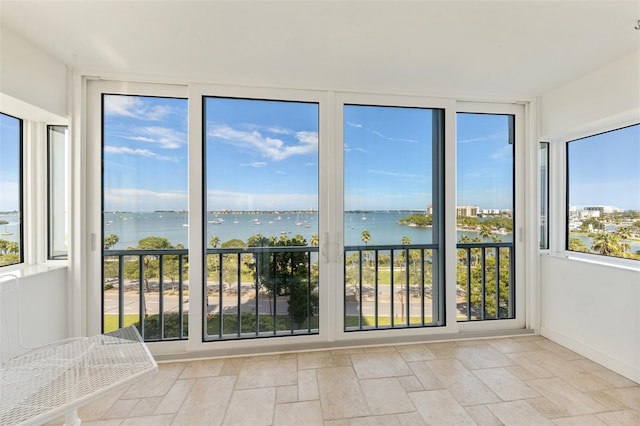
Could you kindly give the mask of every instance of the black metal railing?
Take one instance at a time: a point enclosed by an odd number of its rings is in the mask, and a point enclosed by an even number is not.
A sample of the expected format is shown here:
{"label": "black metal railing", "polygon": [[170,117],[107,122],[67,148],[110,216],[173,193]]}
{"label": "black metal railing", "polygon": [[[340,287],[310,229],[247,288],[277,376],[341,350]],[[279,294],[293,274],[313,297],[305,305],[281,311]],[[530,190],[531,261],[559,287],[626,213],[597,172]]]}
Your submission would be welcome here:
{"label": "black metal railing", "polygon": [[437,246],[432,244],[422,245],[403,245],[346,246],[344,250],[344,327],[345,331],[397,328],[420,327],[442,325],[443,321],[442,289],[439,284],[438,275]]}
{"label": "black metal railing", "polygon": [[495,243],[457,243],[457,250],[457,304],[458,321],[473,321],[497,319],[510,319],[515,317],[514,247],[512,242],[497,242]]}
{"label": "black metal railing", "polygon": [[273,247],[223,248],[206,249],[207,283],[204,296],[206,317],[205,322],[205,340],[220,340],[307,334],[317,334],[319,329],[318,318],[318,247],[304,246],[277,246]]}
{"label": "black metal railing", "polygon": [[188,339],[188,315],[184,307],[188,299],[188,283],[186,279],[186,271],[188,267],[188,251],[184,249],[129,249],[125,250],[103,250],[103,332],[107,332],[130,325],[135,325],[145,341],[156,341]]}

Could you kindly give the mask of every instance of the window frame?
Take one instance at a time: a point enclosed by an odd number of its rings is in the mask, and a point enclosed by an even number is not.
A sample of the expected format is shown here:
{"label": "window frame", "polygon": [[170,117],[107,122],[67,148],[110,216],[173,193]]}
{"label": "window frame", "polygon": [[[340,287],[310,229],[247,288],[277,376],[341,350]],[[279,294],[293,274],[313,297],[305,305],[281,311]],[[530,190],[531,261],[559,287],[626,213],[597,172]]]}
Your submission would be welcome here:
{"label": "window frame", "polygon": [[25,119],[16,116],[8,113],[0,112],[3,116],[18,120],[18,160],[19,164],[18,177],[18,204],[19,232],[18,240],[19,248],[19,262],[0,266],[0,272],[3,272],[19,268],[26,263],[25,256],[25,202],[24,198],[25,188],[25,176],[27,168],[25,164],[25,127],[27,123]]}
{"label": "window frame", "polygon": [[[53,188],[54,184],[53,167],[53,148],[52,131],[56,128],[65,128],[63,159],[64,157],[64,162],[63,166],[65,178],[62,183],[57,182],[56,185],[62,185],[65,195],[68,194],[68,176],[70,168],[68,163],[69,139],[69,126],[63,125],[50,124],[46,126],[46,162],[47,166],[46,183],[47,207],[47,260],[68,260],[68,246],[64,253],[57,255],[53,254],[53,243],[54,237],[53,232],[54,226],[54,217]],[[62,219],[64,222],[64,229],[68,235],[69,229],[66,214]],[[65,213],[68,208],[68,201],[65,196],[64,205]]]}
{"label": "window frame", "polygon": [[568,258],[587,261],[602,264],[640,270],[640,260],[609,256],[591,252],[581,252],[569,250],[569,246],[570,234],[569,230],[570,214],[570,194],[569,187],[570,183],[569,174],[569,144],[593,137],[613,132],[635,126],[640,126],[640,121],[636,118],[629,120],[614,122],[607,126],[603,126],[591,127],[583,131],[565,135],[561,140],[563,151],[563,161],[564,183],[562,190],[564,193],[562,210],[563,214],[563,228],[561,232],[563,239],[561,243],[560,250]]}

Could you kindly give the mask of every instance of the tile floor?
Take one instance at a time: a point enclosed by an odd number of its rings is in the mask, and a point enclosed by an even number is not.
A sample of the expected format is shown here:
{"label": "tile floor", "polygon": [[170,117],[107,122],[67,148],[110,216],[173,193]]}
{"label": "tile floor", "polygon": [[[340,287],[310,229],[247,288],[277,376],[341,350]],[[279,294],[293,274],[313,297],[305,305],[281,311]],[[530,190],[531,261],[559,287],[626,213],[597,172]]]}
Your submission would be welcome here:
{"label": "tile floor", "polygon": [[550,425],[640,425],[640,386],[633,382],[565,348],[539,336],[519,337],[320,351],[160,364],[158,373],[102,400],[85,407],[79,413],[84,425],[327,425]]}

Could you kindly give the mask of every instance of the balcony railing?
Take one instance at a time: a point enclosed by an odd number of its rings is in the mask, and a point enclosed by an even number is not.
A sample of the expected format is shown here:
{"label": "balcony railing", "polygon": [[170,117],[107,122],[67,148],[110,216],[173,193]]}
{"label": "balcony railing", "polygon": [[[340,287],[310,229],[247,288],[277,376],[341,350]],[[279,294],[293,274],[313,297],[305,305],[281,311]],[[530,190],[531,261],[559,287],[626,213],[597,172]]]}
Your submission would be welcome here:
{"label": "balcony railing", "polygon": [[470,321],[504,319],[511,319],[515,317],[515,286],[513,257],[514,251],[513,242],[501,242],[499,243],[471,243],[457,244],[457,301],[458,321]]}
{"label": "balcony railing", "polygon": [[217,340],[268,337],[309,334],[317,334],[319,329],[318,318],[318,247],[306,246],[279,246],[274,247],[222,248],[207,249],[207,283],[205,291],[205,309],[206,315],[205,340]]}
{"label": "balcony railing", "polygon": [[442,325],[443,300],[440,287],[434,277],[438,277],[438,250],[434,244],[422,245],[345,246],[344,321],[344,331],[434,326]]}
{"label": "balcony railing", "polygon": [[153,341],[186,339],[188,335],[188,315],[184,307],[188,300],[188,284],[185,278],[188,267],[187,249],[128,249],[126,250],[104,250],[103,255],[103,272],[104,282],[103,305],[103,333],[134,324],[146,341]]}

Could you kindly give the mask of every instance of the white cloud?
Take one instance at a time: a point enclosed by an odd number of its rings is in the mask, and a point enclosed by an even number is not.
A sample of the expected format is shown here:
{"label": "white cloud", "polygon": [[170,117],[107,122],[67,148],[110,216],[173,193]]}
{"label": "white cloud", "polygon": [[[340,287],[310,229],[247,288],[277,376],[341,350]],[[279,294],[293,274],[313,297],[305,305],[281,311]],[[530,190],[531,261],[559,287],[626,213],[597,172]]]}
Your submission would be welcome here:
{"label": "white cloud", "polygon": [[311,132],[303,131],[295,133],[295,137],[299,144],[295,145],[288,145],[280,139],[263,136],[258,130],[245,131],[235,129],[227,125],[213,125],[209,127],[208,136],[219,139],[236,146],[252,150],[257,150],[262,156],[275,161],[283,160],[292,156],[309,154],[317,152],[318,138],[317,132]]}
{"label": "white cloud", "polygon": [[381,138],[391,141],[397,142],[401,142],[418,143],[419,141],[415,139],[409,139],[390,137],[385,135],[379,132],[374,130],[370,130],[372,134],[373,134]]}
{"label": "white cloud", "polygon": [[360,124],[352,122],[347,122],[346,124],[352,127],[358,128],[362,128],[363,127],[362,124]]}
{"label": "white cloud", "polygon": [[265,166],[269,163],[265,162],[261,162],[255,161],[257,162],[245,163],[241,164],[241,166],[247,166],[256,168],[260,168]]}
{"label": "white cloud", "polygon": [[511,158],[513,155],[513,146],[509,144],[506,144],[491,154],[490,157],[493,160],[499,160],[507,158]]}
{"label": "white cloud", "polygon": [[127,147],[117,147],[108,145],[104,147],[104,152],[112,154],[122,154],[140,156],[165,161],[178,161],[177,157],[172,157],[159,155],[154,152],[147,149],[135,149]]}
{"label": "white cloud", "polygon": [[170,107],[163,105],[148,106],[141,97],[134,96],[112,95],[105,95],[104,112],[106,115],[127,117],[151,121],[155,121],[163,119],[166,115],[170,113]]}
{"label": "white cloud", "polygon": [[185,146],[187,143],[188,138],[185,133],[172,128],[157,126],[149,126],[147,127],[138,127],[130,130],[132,134],[121,134],[120,137],[130,140],[156,144],[161,148],[166,149],[176,149]]}

